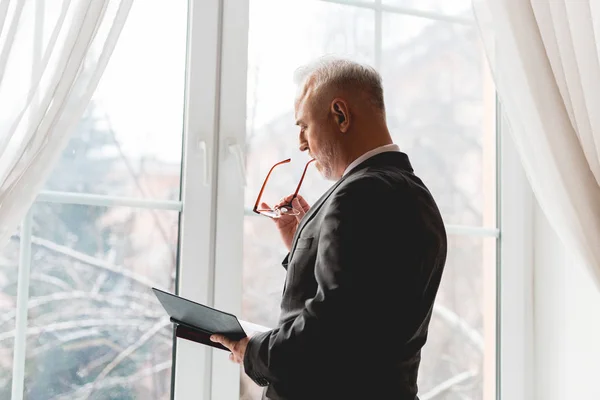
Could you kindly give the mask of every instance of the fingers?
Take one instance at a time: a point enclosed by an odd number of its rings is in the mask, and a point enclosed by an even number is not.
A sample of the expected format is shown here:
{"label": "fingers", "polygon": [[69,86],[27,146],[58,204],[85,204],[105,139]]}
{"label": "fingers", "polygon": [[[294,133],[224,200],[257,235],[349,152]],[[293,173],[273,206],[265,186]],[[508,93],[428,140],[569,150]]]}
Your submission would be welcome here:
{"label": "fingers", "polygon": [[210,340],[217,343],[220,343],[231,351],[233,350],[234,344],[232,341],[224,336],[220,335],[211,335]]}
{"label": "fingers", "polygon": [[310,207],[306,200],[300,195],[296,195],[295,199],[293,194],[292,194],[285,197],[284,197],[277,203],[276,208],[280,208],[281,206],[290,204],[294,199],[298,200],[301,207],[304,211],[305,212],[307,212]]}
{"label": "fingers", "polygon": [[293,209],[297,211],[297,214],[295,214],[296,219],[299,221],[303,218],[306,212],[299,199],[295,197],[292,201],[292,205]]}
{"label": "fingers", "polygon": [[296,197],[299,201],[299,203],[304,211],[305,212],[307,212],[310,207],[310,206],[307,202],[301,195],[297,195],[297,197]]}
{"label": "fingers", "polygon": [[[290,209],[290,201],[292,201],[292,196],[294,195],[290,195],[283,198],[278,202],[274,208],[283,210],[283,211],[282,215],[277,219],[284,219],[284,221],[289,222],[291,218],[291,220],[294,220],[294,218],[290,216],[286,215],[288,211],[292,211]],[[290,218],[286,218],[286,217],[290,217]]]}
{"label": "fingers", "polygon": [[231,353],[229,355],[229,360],[235,363],[241,364],[242,359],[238,355],[235,350],[236,342],[229,339],[224,336],[215,334],[210,336],[210,340],[214,342],[219,343],[226,347]]}
{"label": "fingers", "polygon": [[[280,204],[283,203],[289,203],[294,198],[294,194],[290,194],[284,197],[280,200]],[[299,194],[297,194],[296,197],[297,198],[302,202],[306,203],[305,199]]]}
{"label": "fingers", "polygon": [[242,360],[237,354],[232,352],[231,354],[230,352],[229,359],[230,361],[235,363],[238,364],[242,364],[243,361]]}
{"label": "fingers", "polygon": [[280,201],[276,204],[275,208],[279,208],[283,206],[284,205],[288,205],[291,200],[293,196],[294,195],[290,195],[285,197],[284,197],[280,199]]}

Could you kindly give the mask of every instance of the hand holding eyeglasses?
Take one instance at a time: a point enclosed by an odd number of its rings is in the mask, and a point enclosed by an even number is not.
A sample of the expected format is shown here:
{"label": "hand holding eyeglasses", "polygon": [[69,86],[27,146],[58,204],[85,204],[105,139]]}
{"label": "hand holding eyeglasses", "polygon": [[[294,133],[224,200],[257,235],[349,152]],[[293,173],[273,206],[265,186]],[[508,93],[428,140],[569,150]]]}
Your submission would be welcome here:
{"label": "hand holding eyeglasses", "polygon": [[286,197],[289,201],[286,203],[282,203],[276,208],[264,207],[265,203],[261,203],[261,199],[266,185],[273,170],[278,166],[289,162],[292,160],[288,158],[275,164],[269,171],[264,181],[259,193],[254,207],[253,212],[275,219],[279,218],[285,214],[295,214],[299,211],[293,209],[291,202],[292,200],[297,197],[308,167],[316,159],[312,159],[307,162],[295,192],[291,195]]}
{"label": "hand holding eyeglasses", "polygon": [[286,246],[289,251],[296,230],[300,221],[310,207],[303,197],[298,194],[306,173],[308,166],[316,159],[312,159],[307,162],[295,192],[281,199],[279,203],[272,208],[266,203],[260,201],[266,185],[273,170],[278,166],[290,162],[292,159],[286,159],[275,164],[269,171],[264,181],[254,205],[253,212],[272,218],[275,222]]}
{"label": "hand holding eyeglasses", "polygon": [[[283,213],[277,218],[273,219],[279,231],[283,241],[287,249],[290,250],[294,235],[299,224],[299,223],[306,213],[310,208],[309,204],[306,201],[301,195],[297,195],[291,194],[281,199],[280,202],[275,205],[274,209],[278,209],[281,207],[292,204],[292,212],[287,213]],[[268,204],[262,203],[260,208],[267,209],[271,209]]]}

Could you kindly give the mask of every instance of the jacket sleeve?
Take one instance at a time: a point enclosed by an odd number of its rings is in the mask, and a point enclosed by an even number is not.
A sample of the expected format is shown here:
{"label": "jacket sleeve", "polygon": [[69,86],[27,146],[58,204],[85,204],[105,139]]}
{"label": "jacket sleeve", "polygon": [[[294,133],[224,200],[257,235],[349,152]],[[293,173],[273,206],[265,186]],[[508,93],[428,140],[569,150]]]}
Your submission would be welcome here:
{"label": "jacket sleeve", "polygon": [[[244,359],[244,368],[247,375],[260,385],[279,382],[290,382],[298,375],[305,376],[313,364],[332,365],[346,352],[362,352],[373,351],[371,347],[358,344],[355,326],[375,326],[385,315],[389,316],[390,281],[398,279],[387,275],[391,263],[398,264],[398,255],[403,246],[399,240],[407,230],[402,228],[403,212],[407,208],[396,202],[389,214],[385,212],[384,202],[402,201],[401,196],[386,183],[376,178],[364,178],[337,190],[328,206],[319,212],[326,212],[320,230],[315,267],[315,275],[318,286],[315,297],[306,302],[303,310],[295,319],[287,321],[274,330],[254,336],[249,341]],[[395,282],[393,289],[401,297],[402,282]],[[401,310],[393,318],[402,318]]]}

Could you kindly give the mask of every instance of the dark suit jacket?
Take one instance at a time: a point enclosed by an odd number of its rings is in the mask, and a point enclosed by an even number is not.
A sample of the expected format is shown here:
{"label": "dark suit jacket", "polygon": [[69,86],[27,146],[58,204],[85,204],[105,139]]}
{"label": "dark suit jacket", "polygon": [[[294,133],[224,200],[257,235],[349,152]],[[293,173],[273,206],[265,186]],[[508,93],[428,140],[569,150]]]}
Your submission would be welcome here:
{"label": "dark suit jacket", "polygon": [[266,395],[269,399],[388,399],[417,400],[417,377],[420,360],[420,350],[427,340],[428,327],[446,258],[447,240],[442,218],[434,200],[422,181],[415,175],[406,154],[399,152],[384,152],[369,158],[344,176],[314,204],[302,220],[296,232],[290,252],[283,262],[287,275],[282,297],[280,320],[276,329],[256,335],[249,341],[244,361],[245,373],[259,385],[267,386]]}

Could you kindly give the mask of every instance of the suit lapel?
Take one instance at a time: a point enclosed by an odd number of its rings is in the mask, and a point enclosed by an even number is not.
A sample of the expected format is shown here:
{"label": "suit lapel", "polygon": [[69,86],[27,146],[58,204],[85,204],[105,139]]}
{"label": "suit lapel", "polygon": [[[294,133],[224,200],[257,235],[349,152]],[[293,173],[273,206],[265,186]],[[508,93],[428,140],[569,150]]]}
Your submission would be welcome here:
{"label": "suit lapel", "polygon": [[300,234],[305,225],[310,221],[319,210],[322,205],[325,201],[346,178],[370,166],[388,166],[393,165],[409,172],[414,172],[407,155],[402,152],[397,152],[386,152],[380,153],[364,161],[355,167],[340,179],[322,196],[316,202],[305,215],[300,222],[293,239],[292,247],[287,261],[291,261]]}
{"label": "suit lapel", "polygon": [[331,195],[344,179],[346,177],[342,177],[342,178],[332,185],[332,187],[320,197],[314,205],[310,207],[309,211],[304,215],[297,228],[293,238],[292,247],[288,260],[291,260],[293,254],[296,247],[299,235],[302,230],[308,221],[315,215],[322,205],[327,198]]}

